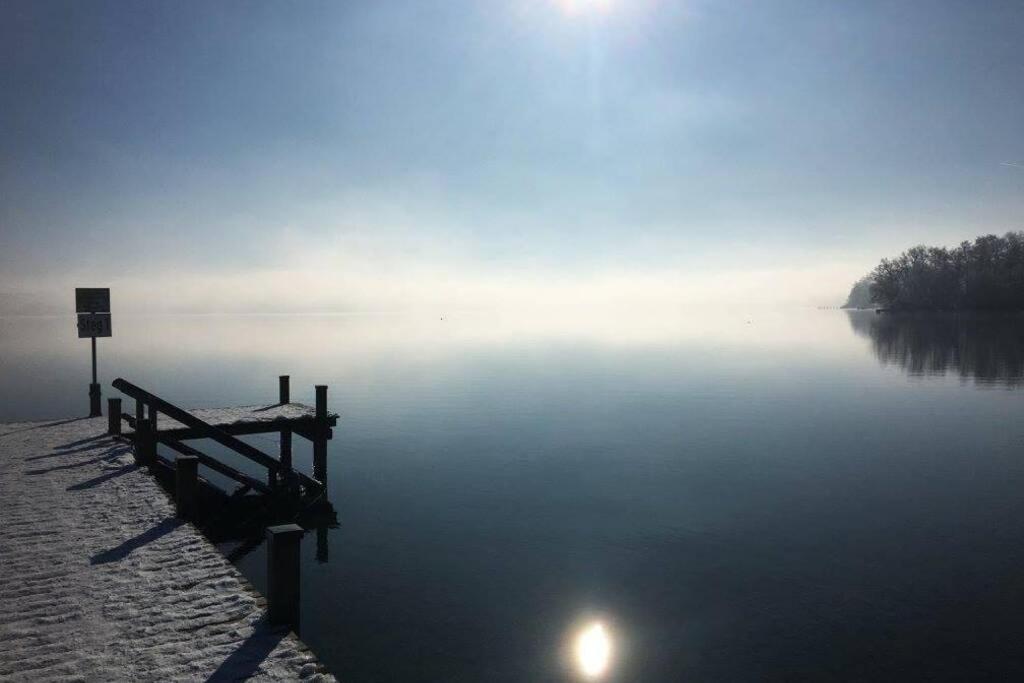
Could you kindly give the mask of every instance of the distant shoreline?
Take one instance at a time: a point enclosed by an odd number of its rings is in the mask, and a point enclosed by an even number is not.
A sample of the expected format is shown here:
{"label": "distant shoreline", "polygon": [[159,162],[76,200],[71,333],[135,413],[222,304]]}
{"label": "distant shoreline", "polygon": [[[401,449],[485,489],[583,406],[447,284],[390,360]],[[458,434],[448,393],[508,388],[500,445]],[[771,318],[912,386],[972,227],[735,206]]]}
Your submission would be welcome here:
{"label": "distant shoreline", "polygon": [[924,307],[911,307],[873,306],[867,307],[841,306],[841,310],[860,311],[873,311],[877,313],[967,313],[975,314],[980,313],[1002,314],[1013,313],[1017,314],[1024,313],[1024,309],[1020,308],[946,308]]}

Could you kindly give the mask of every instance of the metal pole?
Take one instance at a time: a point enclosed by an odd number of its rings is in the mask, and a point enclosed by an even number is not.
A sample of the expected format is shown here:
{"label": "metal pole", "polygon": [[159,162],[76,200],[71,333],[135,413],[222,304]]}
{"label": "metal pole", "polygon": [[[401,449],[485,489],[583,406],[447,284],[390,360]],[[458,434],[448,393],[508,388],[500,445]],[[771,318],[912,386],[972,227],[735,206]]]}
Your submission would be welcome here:
{"label": "metal pole", "polygon": [[92,381],[89,388],[90,402],[90,417],[98,417],[102,415],[101,404],[101,392],[100,387],[97,381],[97,362],[96,337],[91,337],[92,375]]}

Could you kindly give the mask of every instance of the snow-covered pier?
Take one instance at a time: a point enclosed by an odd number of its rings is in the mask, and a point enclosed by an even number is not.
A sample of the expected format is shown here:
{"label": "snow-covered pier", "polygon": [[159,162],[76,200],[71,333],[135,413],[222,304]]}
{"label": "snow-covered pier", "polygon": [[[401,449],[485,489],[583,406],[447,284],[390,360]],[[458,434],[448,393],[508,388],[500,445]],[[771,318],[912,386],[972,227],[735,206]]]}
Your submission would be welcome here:
{"label": "snow-covered pier", "polygon": [[264,680],[333,680],[294,633],[268,623],[264,599],[194,526],[177,518],[175,506],[146,467],[138,465],[125,439],[109,435],[107,418],[84,418],[30,423],[0,424],[0,680],[236,680],[251,677]]}
{"label": "snow-covered pier", "polygon": [[[327,445],[339,416],[327,410],[327,385],[315,386],[316,407],[290,403],[289,376],[279,376],[279,402],[271,405],[205,410],[186,410],[121,378],[114,380],[112,386],[136,401],[134,417],[122,413],[121,399],[113,398],[108,401],[108,434],[122,434],[122,420],[134,429],[129,436],[137,463],[177,470],[178,485],[192,498],[199,463],[241,484],[233,495],[243,495],[251,490],[291,499],[305,507],[331,508],[327,496]],[[182,443],[186,440],[203,438],[213,440],[268,471],[266,484]],[[307,438],[313,445],[313,472],[311,477],[294,469],[292,465],[292,434]],[[280,454],[277,458],[239,439],[235,435],[267,433],[280,433]],[[159,454],[157,446],[161,444],[177,452],[179,457],[173,461]],[[196,508],[195,500],[183,501],[179,490],[179,508]]]}

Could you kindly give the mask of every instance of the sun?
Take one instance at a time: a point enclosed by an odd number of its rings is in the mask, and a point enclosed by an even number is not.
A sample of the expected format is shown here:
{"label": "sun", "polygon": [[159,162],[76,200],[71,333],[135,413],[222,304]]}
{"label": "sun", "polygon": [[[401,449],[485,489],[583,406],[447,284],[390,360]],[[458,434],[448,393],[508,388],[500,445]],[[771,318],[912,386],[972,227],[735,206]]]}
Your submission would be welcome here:
{"label": "sun", "polygon": [[557,0],[563,11],[569,15],[577,15],[589,13],[601,13],[606,12],[612,9],[613,0]]}

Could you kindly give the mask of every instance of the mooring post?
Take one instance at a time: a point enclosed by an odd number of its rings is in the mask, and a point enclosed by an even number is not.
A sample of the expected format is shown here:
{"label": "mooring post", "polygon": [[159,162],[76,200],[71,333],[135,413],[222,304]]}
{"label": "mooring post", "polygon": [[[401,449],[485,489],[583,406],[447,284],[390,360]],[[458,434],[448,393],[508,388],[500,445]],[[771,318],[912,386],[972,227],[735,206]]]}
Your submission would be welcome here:
{"label": "mooring post", "polygon": [[[270,482],[272,486],[283,482],[286,486],[290,484],[291,456],[291,435],[290,430],[281,430],[280,445],[280,460],[282,467],[281,477],[275,477],[274,473],[269,473]],[[279,375],[279,403],[283,405],[290,403],[290,375]]]}
{"label": "mooring post", "polygon": [[277,476],[277,485],[283,487],[285,492],[290,495],[294,492],[296,481],[293,471],[292,456],[292,431],[289,429],[281,429],[279,441],[279,459],[281,467]]}
{"label": "mooring post", "polygon": [[292,469],[292,431],[289,429],[282,429],[280,433],[280,461],[283,470],[288,471]]}
{"label": "mooring post", "polygon": [[156,453],[156,435],[154,427],[148,420],[143,419],[136,422],[135,443],[135,459],[137,464],[142,465],[147,465],[151,464],[155,461]]}
{"label": "mooring post", "polygon": [[316,546],[316,558],[317,562],[323,564],[328,562],[329,558],[328,533],[328,528],[326,524],[321,524],[317,527]]}
{"label": "mooring post", "polygon": [[322,483],[326,492],[327,486],[327,434],[329,427],[327,420],[327,385],[315,385],[315,394],[316,426],[313,442],[313,478]]}
{"label": "mooring post", "polygon": [[315,385],[315,401],[316,417],[318,421],[326,422],[327,416],[327,395],[328,385]]}
{"label": "mooring post", "polygon": [[295,523],[270,527],[266,528],[267,550],[267,579],[268,621],[273,624],[287,624],[298,634],[300,611],[300,543],[304,530]]}
{"label": "mooring post", "polygon": [[199,459],[195,456],[178,455],[175,461],[175,487],[177,516],[182,519],[193,521],[197,520],[198,506],[198,467]]}
{"label": "mooring post", "polygon": [[147,442],[146,461],[147,466],[156,463],[157,443],[157,426],[154,414],[146,423]]}
{"label": "mooring post", "polygon": [[140,411],[137,402],[136,420],[135,420],[133,436],[133,448],[132,450],[134,458],[136,464],[140,465],[144,464],[145,437],[145,421],[139,418]]}
{"label": "mooring post", "polygon": [[108,398],[108,435],[121,435],[121,398]]}
{"label": "mooring post", "polygon": [[326,438],[321,435],[317,435],[313,442],[313,478],[322,484],[326,493],[328,484],[327,479],[326,457],[327,447]]}

